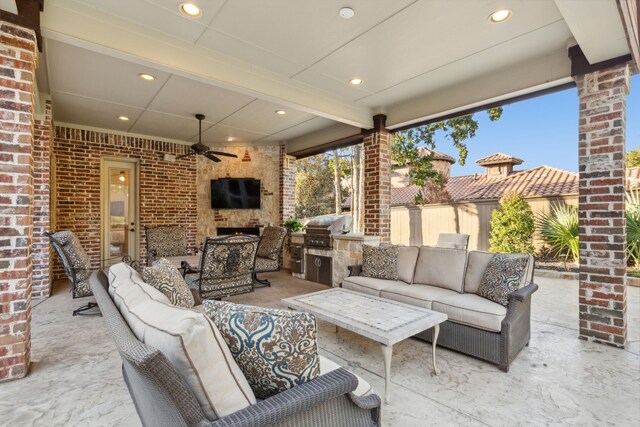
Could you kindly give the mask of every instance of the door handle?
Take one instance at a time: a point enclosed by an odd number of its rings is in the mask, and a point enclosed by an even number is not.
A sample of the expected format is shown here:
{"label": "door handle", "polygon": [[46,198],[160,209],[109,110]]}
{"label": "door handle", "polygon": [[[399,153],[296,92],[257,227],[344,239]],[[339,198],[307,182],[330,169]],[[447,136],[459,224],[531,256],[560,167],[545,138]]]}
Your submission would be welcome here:
{"label": "door handle", "polygon": [[130,228],[129,231],[131,232],[135,232],[135,229],[134,228]]}

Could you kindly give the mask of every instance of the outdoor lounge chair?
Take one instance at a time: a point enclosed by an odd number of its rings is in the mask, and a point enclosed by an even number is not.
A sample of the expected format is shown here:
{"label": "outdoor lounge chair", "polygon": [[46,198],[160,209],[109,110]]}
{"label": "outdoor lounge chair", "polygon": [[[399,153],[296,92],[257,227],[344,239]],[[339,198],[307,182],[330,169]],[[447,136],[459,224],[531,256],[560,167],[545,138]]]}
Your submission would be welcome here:
{"label": "outdoor lounge chair", "polygon": [[196,247],[188,247],[186,231],[182,226],[158,226],[156,227],[145,227],[147,259],[147,265],[151,266],[155,260],[161,257],[170,257],[190,255],[196,255],[199,249]]}
{"label": "outdoor lounge chair", "polygon": [[269,280],[265,279],[259,279],[256,273],[267,272],[275,272],[280,270],[281,266],[281,259],[282,249],[287,232],[287,230],[283,227],[270,226],[265,228],[262,235],[257,249],[255,265],[255,271],[253,275],[254,285],[258,284],[264,286],[270,286]]}

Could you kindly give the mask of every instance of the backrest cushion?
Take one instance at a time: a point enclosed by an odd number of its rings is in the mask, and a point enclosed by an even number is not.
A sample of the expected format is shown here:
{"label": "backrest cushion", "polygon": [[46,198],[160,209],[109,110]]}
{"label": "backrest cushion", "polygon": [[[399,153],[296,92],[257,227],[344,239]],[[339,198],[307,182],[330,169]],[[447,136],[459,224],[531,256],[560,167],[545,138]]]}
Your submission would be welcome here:
{"label": "backrest cushion", "polygon": [[261,237],[257,250],[256,256],[259,257],[275,260],[279,259],[283,244],[287,231],[284,227],[269,226],[265,228]]}
{"label": "backrest cushion", "polygon": [[488,299],[504,306],[508,305],[510,294],[520,288],[527,274],[527,265],[530,257],[526,254],[505,254],[497,253],[491,258],[483,275],[478,290],[478,296]]}
{"label": "backrest cushion", "polygon": [[382,246],[377,246],[363,245],[363,262],[361,275],[365,277],[369,277],[381,279],[397,280],[398,274],[397,264],[399,251],[397,246],[390,245]]}
{"label": "backrest cushion", "polygon": [[406,283],[411,284],[413,280],[417,260],[419,252],[419,247],[415,246],[398,246],[397,271],[397,275],[398,279]]}
{"label": "backrest cushion", "polygon": [[222,334],[235,360],[244,374],[257,398],[265,399],[295,386],[312,380],[320,374],[316,337],[317,331],[315,316],[309,313],[263,308],[220,301],[206,300],[203,304],[204,311],[211,318]]}
{"label": "backrest cushion", "polygon": [[459,249],[424,246],[420,248],[413,283],[416,284],[422,284],[435,286],[456,291],[462,293],[463,289],[465,271],[467,254],[465,250]]}
{"label": "backrest cushion", "polygon": [[187,308],[192,308],[195,304],[193,296],[183,277],[177,269],[165,258],[161,258],[151,267],[144,267],[143,274],[144,281],[164,294],[174,306]]}
{"label": "backrest cushion", "polygon": [[437,242],[436,246],[441,247],[461,249],[467,249],[469,238],[469,234],[451,233],[440,233]]}
{"label": "backrest cushion", "polygon": [[125,263],[119,263],[110,266],[107,273],[109,284],[108,293],[114,301],[118,298],[115,294],[115,289],[119,286],[124,284],[126,287],[131,281],[142,287],[145,292],[151,298],[157,301],[170,304],[170,302],[166,296],[150,285],[144,282],[141,274],[131,266]]}
{"label": "backrest cushion", "polygon": [[204,314],[181,308],[165,303],[153,300],[138,283],[130,282],[121,284],[114,289],[116,305],[135,336],[144,343],[160,350],[171,363],[196,397],[205,415],[212,420],[227,416],[256,402],[254,394],[231,354],[218,329]]}
{"label": "backrest cushion", "polygon": [[480,251],[469,251],[468,256],[464,285],[464,293],[470,293],[477,294],[483,275],[491,259],[495,253]]}
{"label": "backrest cushion", "polygon": [[150,228],[146,229],[147,247],[148,251],[155,251],[155,256],[160,257],[185,255],[187,252],[187,242],[186,231],[183,227],[177,226],[160,226],[158,227]]}

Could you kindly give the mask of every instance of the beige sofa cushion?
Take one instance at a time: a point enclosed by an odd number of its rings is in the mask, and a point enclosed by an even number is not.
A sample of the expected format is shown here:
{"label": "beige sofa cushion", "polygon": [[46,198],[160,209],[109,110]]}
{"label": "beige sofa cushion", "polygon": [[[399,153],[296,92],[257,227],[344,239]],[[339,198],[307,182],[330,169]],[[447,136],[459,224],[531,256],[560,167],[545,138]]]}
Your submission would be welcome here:
{"label": "beige sofa cushion", "polygon": [[410,284],[412,283],[419,251],[419,247],[415,246],[398,246],[398,252],[397,269],[398,279],[406,283]]}
{"label": "beige sofa cushion", "polygon": [[214,420],[233,413],[256,402],[255,397],[218,330],[215,326],[205,315],[165,303],[153,300],[138,283],[122,283],[114,289],[118,308],[136,337],[145,343],[160,350],[172,364],[197,398],[207,418]]}
{"label": "beige sofa cushion", "polygon": [[342,288],[359,292],[369,295],[380,297],[380,290],[407,284],[396,280],[380,279],[361,276],[349,276],[344,279],[342,283]]}
{"label": "beige sofa cushion", "polygon": [[506,307],[474,294],[467,293],[438,298],[432,305],[432,310],[447,314],[449,321],[462,324],[489,331],[496,332],[501,332],[501,322],[505,318],[507,311]]}
{"label": "beige sofa cushion", "polygon": [[[319,358],[320,372],[320,376],[321,376],[337,369],[341,368],[341,366],[335,362],[320,355]],[[363,396],[371,394],[373,390],[370,384],[359,376],[354,374],[358,381],[358,386],[352,393],[357,396]]]}
{"label": "beige sofa cushion", "polygon": [[[476,294],[478,293],[479,286],[485,271],[491,259],[495,253],[480,251],[469,251],[468,256],[464,285],[464,292]],[[520,288],[532,282],[534,270],[534,258],[532,255],[528,255],[529,259],[525,273]]]}
{"label": "beige sofa cushion", "polygon": [[147,295],[154,300],[165,303],[170,303],[169,299],[164,294],[143,281],[142,277],[139,272],[138,272],[126,263],[119,263],[109,267],[108,276],[110,284],[108,291],[117,307],[120,309],[121,297],[115,294],[115,289],[123,284],[126,286],[132,282],[138,284]]}
{"label": "beige sofa cushion", "polygon": [[380,292],[380,297],[428,309],[432,309],[432,302],[437,299],[444,298],[450,296],[459,295],[457,292],[447,289],[426,285],[421,285],[415,284],[411,285],[403,284],[403,285],[386,288]]}
{"label": "beige sofa cushion", "polygon": [[467,251],[462,249],[444,248],[424,246],[421,247],[417,261],[413,284],[419,284],[430,285],[452,290],[461,293],[463,292],[464,278],[467,255]]}

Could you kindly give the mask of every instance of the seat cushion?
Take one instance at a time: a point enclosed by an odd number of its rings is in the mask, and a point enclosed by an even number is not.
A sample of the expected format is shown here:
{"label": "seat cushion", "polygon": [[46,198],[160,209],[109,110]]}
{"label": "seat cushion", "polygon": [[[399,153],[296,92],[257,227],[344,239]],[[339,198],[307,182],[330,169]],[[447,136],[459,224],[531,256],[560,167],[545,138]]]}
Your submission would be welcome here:
{"label": "seat cushion", "polygon": [[207,418],[214,420],[231,414],[256,402],[255,396],[241,371],[234,360],[220,332],[208,317],[195,311],[152,300],[137,283],[132,282],[115,287],[117,305],[123,317],[136,337],[141,341],[161,351],[173,365],[194,394]]}
{"label": "seat cushion", "polygon": [[447,289],[426,285],[419,285],[415,284],[411,285],[403,284],[401,285],[385,289],[380,292],[380,297],[428,309],[432,309],[432,302],[437,299],[455,295],[459,295],[457,292]]}
{"label": "seat cushion", "polygon": [[478,295],[504,306],[508,305],[510,292],[511,293],[519,289],[526,275],[527,265],[529,259],[528,255],[520,254],[503,254],[497,253],[491,258],[483,275],[478,291]]}
{"label": "seat cushion", "polygon": [[494,332],[501,332],[501,322],[505,318],[507,311],[506,307],[474,294],[465,293],[439,298],[432,303],[432,310],[447,314],[449,321],[466,325]]}
{"label": "seat cushion", "polygon": [[298,385],[311,381],[319,375],[320,371],[317,348],[317,329],[315,316],[309,313],[258,307],[227,302],[206,300],[202,304],[206,314],[211,318],[222,334],[236,362],[244,374],[256,397],[260,399],[265,399]]}
{"label": "seat cushion", "polygon": [[421,247],[416,266],[413,283],[418,284],[430,285],[448,289],[461,293],[463,292],[463,288],[467,254],[466,250],[449,248],[443,248],[424,246]]}
{"label": "seat cushion", "polygon": [[[335,362],[323,356],[319,356],[320,375],[324,375],[337,369],[341,368],[341,366]],[[357,396],[365,396],[371,394],[373,390],[370,384],[365,380],[358,376],[359,375],[354,374],[358,381],[358,385],[352,393]]]}
{"label": "seat cushion", "polygon": [[255,262],[255,271],[258,272],[271,271],[275,271],[279,270],[279,261],[268,258],[256,257]]}
{"label": "seat cushion", "polygon": [[400,281],[394,280],[379,279],[360,276],[349,276],[344,279],[342,283],[342,288],[355,291],[374,296],[380,296],[380,291],[384,289],[391,288],[406,284]]}
{"label": "seat cushion", "polygon": [[397,264],[398,256],[398,247],[393,245],[385,246],[377,246],[363,245],[363,253],[362,276],[381,279],[397,280],[398,276]]}
{"label": "seat cushion", "polygon": [[192,294],[179,271],[175,268],[169,260],[162,258],[151,267],[144,267],[143,274],[144,281],[164,294],[173,305],[185,308],[190,308],[194,306],[194,300]]}
{"label": "seat cushion", "polygon": [[415,246],[398,246],[398,254],[397,269],[398,279],[406,283],[410,284],[412,283],[419,251],[419,247]]}

